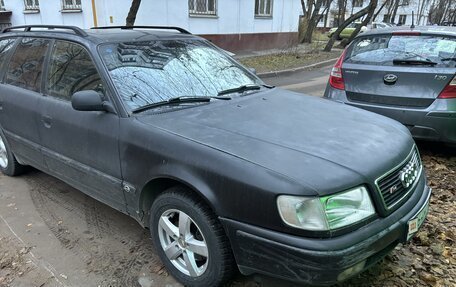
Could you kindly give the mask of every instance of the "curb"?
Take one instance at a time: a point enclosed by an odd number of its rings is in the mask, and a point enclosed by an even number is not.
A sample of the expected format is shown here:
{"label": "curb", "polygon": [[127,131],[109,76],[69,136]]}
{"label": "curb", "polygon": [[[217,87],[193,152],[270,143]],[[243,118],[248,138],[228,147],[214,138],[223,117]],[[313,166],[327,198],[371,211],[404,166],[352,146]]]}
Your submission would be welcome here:
{"label": "curb", "polygon": [[334,64],[337,60],[339,58],[335,58],[327,60],[320,62],[319,62],[305,66],[289,69],[275,71],[260,73],[257,74],[258,77],[267,78],[271,77],[275,77],[294,73],[306,70],[313,68],[316,68],[324,66],[328,64]]}

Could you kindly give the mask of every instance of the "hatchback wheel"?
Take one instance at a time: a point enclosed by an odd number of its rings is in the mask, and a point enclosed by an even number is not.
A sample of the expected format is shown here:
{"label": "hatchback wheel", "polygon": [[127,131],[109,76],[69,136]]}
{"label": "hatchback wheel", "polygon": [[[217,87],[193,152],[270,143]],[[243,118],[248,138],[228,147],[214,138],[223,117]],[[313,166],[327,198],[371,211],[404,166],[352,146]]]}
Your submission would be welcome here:
{"label": "hatchback wheel", "polygon": [[181,187],[175,187],[162,194],[156,199],[151,208],[151,223],[150,227],[152,238],[158,254],[170,273],[179,281],[186,286],[220,286],[232,276],[234,268],[234,261],[230,246],[223,229],[215,214],[199,199],[192,196],[189,190]]}
{"label": "hatchback wheel", "polygon": [[0,171],[4,174],[10,176],[15,176],[21,174],[24,170],[24,166],[18,163],[15,157],[12,153],[8,143],[7,142],[2,131],[0,129]]}

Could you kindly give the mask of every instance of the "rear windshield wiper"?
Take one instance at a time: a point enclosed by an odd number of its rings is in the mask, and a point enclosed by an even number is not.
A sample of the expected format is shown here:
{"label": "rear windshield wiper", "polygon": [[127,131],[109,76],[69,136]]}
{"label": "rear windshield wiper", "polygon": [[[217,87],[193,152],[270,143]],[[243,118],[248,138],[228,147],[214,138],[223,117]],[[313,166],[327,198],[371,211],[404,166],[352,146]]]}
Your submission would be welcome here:
{"label": "rear windshield wiper", "polygon": [[247,91],[252,90],[257,90],[261,89],[261,86],[257,85],[243,85],[236,88],[233,88],[221,91],[218,94],[218,96],[220,96],[224,95],[238,92],[238,93]]}
{"label": "rear windshield wiper", "polygon": [[154,108],[167,105],[171,105],[185,103],[211,102],[210,101],[211,99],[226,100],[231,100],[231,97],[209,96],[192,97],[186,96],[183,96],[179,97],[171,98],[167,100],[149,104],[140,107],[132,110],[132,113],[138,113]]}
{"label": "rear windshield wiper", "polygon": [[393,64],[396,65],[433,65],[431,66],[437,65],[437,63],[427,59],[422,60],[418,59],[393,59]]}

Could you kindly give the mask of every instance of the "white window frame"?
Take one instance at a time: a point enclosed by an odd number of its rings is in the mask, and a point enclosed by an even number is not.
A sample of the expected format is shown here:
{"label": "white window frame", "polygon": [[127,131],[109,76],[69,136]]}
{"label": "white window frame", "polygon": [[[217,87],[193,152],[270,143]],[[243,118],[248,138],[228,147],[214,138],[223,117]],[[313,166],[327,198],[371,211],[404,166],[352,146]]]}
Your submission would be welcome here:
{"label": "white window frame", "polygon": [[[24,5],[25,11],[39,11],[39,0],[24,0]],[[31,1],[32,3],[33,4],[28,4],[28,1]]]}
{"label": "white window frame", "polygon": [[[259,18],[265,17],[269,18],[272,17],[273,13],[273,0],[255,0],[255,17],[261,17]],[[268,5],[267,5],[269,2],[269,11],[267,11],[268,9],[267,10]]]}
{"label": "white window frame", "polygon": [[[82,11],[82,0],[79,1],[79,4],[77,4],[77,0],[62,0],[62,11]],[[71,4],[68,4],[65,2],[70,1],[71,1]]]}
{"label": "white window frame", "polygon": [[[188,1],[189,16],[204,17],[216,17],[217,15],[217,0],[189,0]],[[214,3],[214,10],[209,10],[209,2],[211,1],[215,2]],[[197,9],[202,7],[201,3],[205,6],[205,10]]]}

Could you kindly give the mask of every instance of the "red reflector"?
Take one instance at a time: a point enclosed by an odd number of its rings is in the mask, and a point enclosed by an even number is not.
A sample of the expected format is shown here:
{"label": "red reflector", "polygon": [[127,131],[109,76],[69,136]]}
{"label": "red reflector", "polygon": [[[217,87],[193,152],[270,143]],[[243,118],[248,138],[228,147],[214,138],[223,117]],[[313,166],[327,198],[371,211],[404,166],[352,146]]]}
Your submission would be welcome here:
{"label": "red reflector", "polygon": [[410,31],[396,31],[398,32],[393,32],[392,35],[405,36],[420,36],[421,34],[420,32]]}
{"label": "red reflector", "polygon": [[445,87],[445,88],[440,94],[438,98],[443,99],[445,99],[456,98],[456,86],[451,86],[449,85]]}
{"label": "red reflector", "polygon": [[447,99],[456,98],[456,75],[452,80],[442,91],[439,95],[438,98],[443,99]]}
{"label": "red reflector", "polygon": [[332,88],[343,90],[345,89],[345,86],[342,74],[342,67],[343,61],[345,57],[346,51],[346,49],[345,49],[335,64],[331,71],[329,81],[330,84]]}

